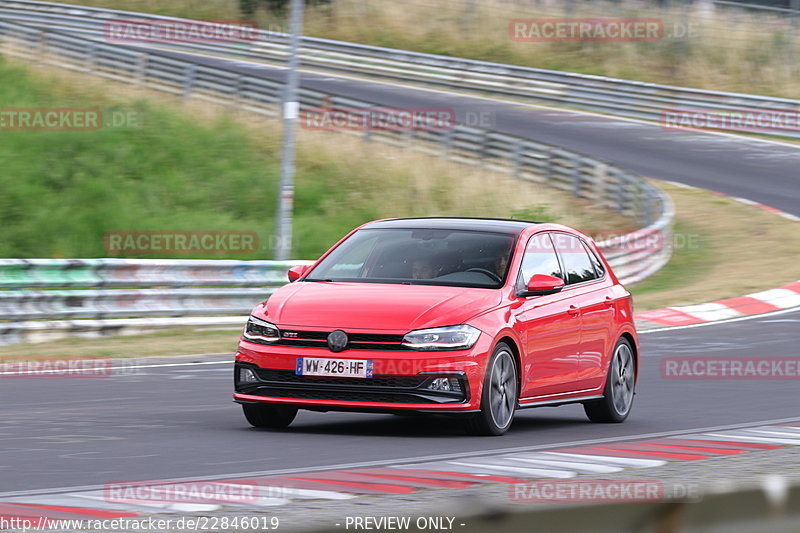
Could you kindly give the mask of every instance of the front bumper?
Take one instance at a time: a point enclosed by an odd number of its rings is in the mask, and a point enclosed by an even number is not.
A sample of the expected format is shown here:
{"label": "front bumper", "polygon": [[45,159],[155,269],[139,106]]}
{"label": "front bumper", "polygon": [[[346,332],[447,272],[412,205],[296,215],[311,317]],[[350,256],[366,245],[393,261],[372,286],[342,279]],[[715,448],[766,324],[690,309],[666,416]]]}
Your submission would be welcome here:
{"label": "front bumper", "polygon": [[[470,350],[431,352],[388,350],[350,350],[334,353],[322,348],[274,346],[240,342],[234,371],[235,401],[242,403],[277,403],[315,410],[330,410],[384,412],[414,411],[427,412],[473,412],[478,410],[489,343],[484,334]],[[374,376],[368,379],[296,375],[295,370],[297,357],[330,357],[340,359],[364,359],[373,361]],[[448,378],[453,386],[450,391],[434,390],[429,387],[435,378]],[[241,382],[240,368],[250,368],[258,380],[254,382]]]}

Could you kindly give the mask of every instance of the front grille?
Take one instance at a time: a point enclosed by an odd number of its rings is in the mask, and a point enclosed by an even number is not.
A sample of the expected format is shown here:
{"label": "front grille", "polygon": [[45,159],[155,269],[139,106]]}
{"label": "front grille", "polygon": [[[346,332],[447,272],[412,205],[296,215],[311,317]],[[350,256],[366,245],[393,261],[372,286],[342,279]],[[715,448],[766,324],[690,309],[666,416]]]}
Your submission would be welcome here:
{"label": "front grille", "polygon": [[[402,345],[404,335],[388,334],[347,333],[349,339],[347,349],[358,350],[409,350]],[[271,344],[278,346],[292,346],[328,349],[327,338],[330,332],[291,330],[282,330],[280,341]]]}
{"label": "front grille", "polygon": [[[433,374],[411,375],[376,375],[372,378],[353,378],[310,376],[297,375],[293,370],[265,369],[249,363],[236,362],[234,372],[236,392],[244,394],[280,398],[388,403],[427,404],[462,403],[468,400],[468,388],[464,376],[457,376],[458,386],[453,390],[448,391],[434,390],[427,388],[438,375]],[[259,381],[253,382],[239,382],[239,368],[250,368]]]}

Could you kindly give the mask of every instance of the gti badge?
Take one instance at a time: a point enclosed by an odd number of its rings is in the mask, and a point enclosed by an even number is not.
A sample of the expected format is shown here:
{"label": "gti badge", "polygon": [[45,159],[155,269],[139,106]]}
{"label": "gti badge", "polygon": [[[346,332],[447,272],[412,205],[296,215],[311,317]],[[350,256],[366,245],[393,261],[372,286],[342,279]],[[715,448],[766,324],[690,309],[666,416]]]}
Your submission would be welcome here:
{"label": "gti badge", "polygon": [[327,338],[327,344],[329,348],[333,352],[340,352],[344,350],[347,346],[349,340],[347,334],[341,330],[337,330],[330,333]]}

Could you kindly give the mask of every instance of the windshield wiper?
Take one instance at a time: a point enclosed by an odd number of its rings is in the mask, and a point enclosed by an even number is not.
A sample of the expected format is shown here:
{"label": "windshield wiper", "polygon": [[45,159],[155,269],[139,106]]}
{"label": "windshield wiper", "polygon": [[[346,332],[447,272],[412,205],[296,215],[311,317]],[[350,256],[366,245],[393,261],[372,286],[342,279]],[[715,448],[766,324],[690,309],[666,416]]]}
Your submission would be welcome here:
{"label": "windshield wiper", "polygon": [[306,278],[301,281],[316,282],[333,282],[333,279],[320,279],[310,278]]}

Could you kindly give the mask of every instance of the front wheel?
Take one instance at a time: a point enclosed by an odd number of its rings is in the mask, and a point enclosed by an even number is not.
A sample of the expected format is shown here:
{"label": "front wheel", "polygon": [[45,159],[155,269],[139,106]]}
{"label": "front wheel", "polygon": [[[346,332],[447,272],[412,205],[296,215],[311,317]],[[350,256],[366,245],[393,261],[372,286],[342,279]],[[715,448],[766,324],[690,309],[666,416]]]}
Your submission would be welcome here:
{"label": "front wheel", "polygon": [[508,345],[500,342],[495,349],[488,366],[483,388],[480,412],[468,420],[467,430],[470,434],[496,436],[503,435],[509,428],[513,420],[517,404],[517,371],[514,357]]}
{"label": "front wheel", "polygon": [[282,405],[260,404],[243,404],[242,406],[245,418],[253,427],[260,428],[278,429],[288,427],[294,419],[297,413],[298,409],[294,407]]}
{"label": "front wheel", "polygon": [[587,416],[592,422],[603,423],[616,423],[623,422],[628,416],[631,410],[635,392],[636,368],[636,363],[630,343],[627,339],[621,338],[616,344],[609,368],[604,395],[602,399],[584,403],[584,409]]}

